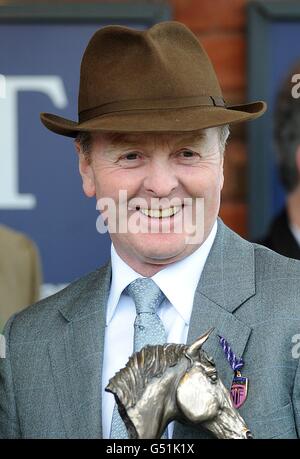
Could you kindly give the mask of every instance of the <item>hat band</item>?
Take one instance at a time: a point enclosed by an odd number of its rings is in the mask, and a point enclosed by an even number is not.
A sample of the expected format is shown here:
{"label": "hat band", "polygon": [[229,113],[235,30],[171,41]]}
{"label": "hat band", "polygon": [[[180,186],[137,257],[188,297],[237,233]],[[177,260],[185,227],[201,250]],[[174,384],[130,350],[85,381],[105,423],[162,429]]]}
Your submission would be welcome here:
{"label": "hat band", "polygon": [[225,102],[223,98],[219,96],[206,96],[196,96],[172,99],[160,99],[154,100],[140,99],[119,101],[105,104],[79,112],[79,123],[85,122],[96,117],[116,112],[120,112],[136,110],[171,109],[188,108],[202,106],[211,106],[226,107]]}

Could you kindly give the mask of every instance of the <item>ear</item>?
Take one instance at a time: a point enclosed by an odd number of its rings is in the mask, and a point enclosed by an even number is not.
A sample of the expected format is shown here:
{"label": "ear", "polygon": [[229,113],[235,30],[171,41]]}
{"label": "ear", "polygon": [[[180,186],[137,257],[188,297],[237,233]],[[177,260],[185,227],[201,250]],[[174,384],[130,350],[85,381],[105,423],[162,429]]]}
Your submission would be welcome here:
{"label": "ear", "polygon": [[95,194],[96,189],[95,188],[95,182],[93,169],[91,163],[90,163],[82,152],[79,143],[75,141],[75,147],[78,154],[79,162],[79,170],[82,180],[83,191],[87,197],[93,197]]}
{"label": "ear", "polygon": [[186,353],[192,360],[196,359],[202,346],[207,340],[212,332],[213,332],[214,328],[210,328],[208,331],[198,338],[195,342],[190,345],[186,352]]}

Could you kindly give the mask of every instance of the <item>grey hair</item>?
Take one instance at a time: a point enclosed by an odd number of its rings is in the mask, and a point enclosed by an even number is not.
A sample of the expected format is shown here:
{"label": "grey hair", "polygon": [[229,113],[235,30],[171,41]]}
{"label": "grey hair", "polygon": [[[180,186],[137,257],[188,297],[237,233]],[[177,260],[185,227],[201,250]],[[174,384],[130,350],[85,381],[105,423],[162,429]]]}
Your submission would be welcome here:
{"label": "grey hair", "polygon": [[274,138],[277,155],[277,159],[280,172],[280,176],[284,187],[289,194],[296,188],[299,183],[299,172],[296,165],[296,154],[297,148],[300,144],[300,108],[299,99],[293,98],[292,93],[293,84],[292,77],[295,74],[300,74],[300,61],[292,69],[283,83],[279,91],[276,101],[274,116]]}
{"label": "grey hair", "polygon": [[93,140],[92,133],[87,131],[82,131],[78,133],[76,137],[75,142],[79,144],[81,151],[88,163],[92,162],[91,161],[91,152]]}
{"label": "grey hair", "polygon": [[223,155],[225,151],[225,149],[230,132],[229,125],[227,124],[218,127],[219,135],[219,141],[221,154]]}
{"label": "grey hair", "polygon": [[[92,147],[93,139],[92,133],[87,131],[83,131],[78,133],[75,141],[81,146],[81,151],[89,163],[91,162],[91,151]],[[225,149],[226,145],[230,132],[228,124],[217,127],[219,135],[219,139],[220,151],[223,156]]]}

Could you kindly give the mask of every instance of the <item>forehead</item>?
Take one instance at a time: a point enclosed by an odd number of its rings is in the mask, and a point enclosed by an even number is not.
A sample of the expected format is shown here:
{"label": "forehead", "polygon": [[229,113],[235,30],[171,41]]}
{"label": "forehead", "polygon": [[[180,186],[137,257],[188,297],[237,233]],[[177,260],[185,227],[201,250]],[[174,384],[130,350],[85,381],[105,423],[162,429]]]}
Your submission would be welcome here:
{"label": "forehead", "polygon": [[158,144],[166,144],[170,146],[175,147],[182,145],[196,145],[205,143],[217,138],[218,132],[217,128],[211,128],[191,133],[172,133],[168,134],[146,133],[113,133],[109,134],[97,133],[93,134],[93,144],[102,145],[110,149],[116,150],[134,145],[149,146],[154,146]]}

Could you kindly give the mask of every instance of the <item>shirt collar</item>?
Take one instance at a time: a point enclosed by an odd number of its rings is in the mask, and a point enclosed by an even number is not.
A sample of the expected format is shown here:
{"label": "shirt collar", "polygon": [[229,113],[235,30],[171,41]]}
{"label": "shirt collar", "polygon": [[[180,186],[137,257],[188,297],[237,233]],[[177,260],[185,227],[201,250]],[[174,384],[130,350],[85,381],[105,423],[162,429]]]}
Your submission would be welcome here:
{"label": "shirt collar", "polygon": [[[160,288],[173,306],[183,319],[187,325],[189,324],[195,292],[208,256],[214,241],[217,231],[217,221],[216,221],[209,235],[202,245],[194,252],[190,255],[179,261],[172,264],[155,274],[152,278]],[[180,281],[174,281],[174,279],[178,279]]]}
{"label": "shirt collar", "polygon": [[118,255],[112,242],[111,247],[111,258],[112,274],[111,287],[107,305],[106,324],[108,325],[112,318],[114,314],[122,293],[125,288],[132,282],[136,279],[142,276],[131,268],[128,264],[124,262],[122,258]]}
{"label": "shirt collar", "polygon": [[[217,231],[217,219],[209,235],[202,245],[194,252],[190,255],[179,261],[169,265],[151,277],[160,288],[167,298],[188,325],[192,311],[194,295],[205,264],[215,238]],[[136,279],[142,276],[131,268],[117,253],[112,243],[111,246],[111,254],[112,276],[111,287],[107,305],[106,324],[109,324],[114,314],[123,291],[128,285]],[[174,279],[180,279],[180,282],[174,282]]]}

